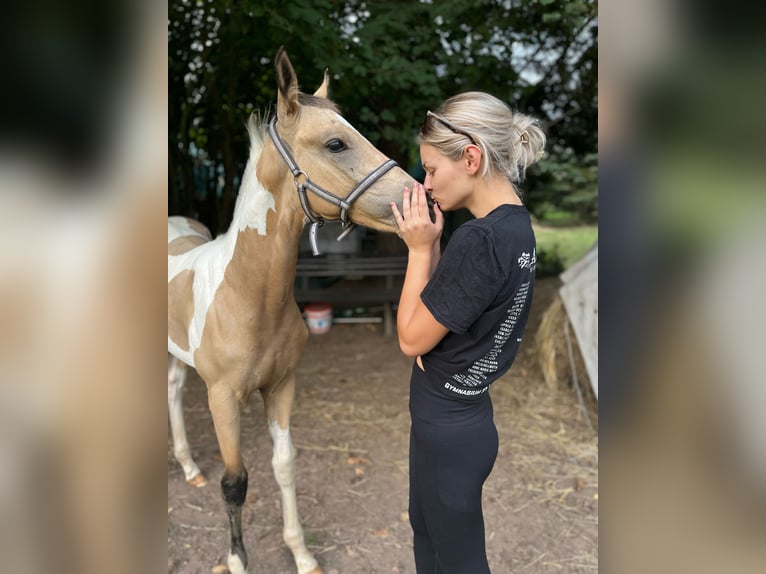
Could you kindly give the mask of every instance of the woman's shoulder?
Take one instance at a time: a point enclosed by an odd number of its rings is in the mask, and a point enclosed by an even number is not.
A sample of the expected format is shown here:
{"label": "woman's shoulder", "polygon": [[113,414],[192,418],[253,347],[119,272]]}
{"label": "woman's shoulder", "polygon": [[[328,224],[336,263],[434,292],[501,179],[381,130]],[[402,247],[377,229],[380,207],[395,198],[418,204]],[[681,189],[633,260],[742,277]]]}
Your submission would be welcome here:
{"label": "woman's shoulder", "polygon": [[486,232],[494,235],[498,234],[503,235],[513,235],[532,233],[531,217],[526,207],[522,205],[508,204],[504,204],[497,207],[485,217],[467,222],[463,225],[470,223]]}
{"label": "woman's shoulder", "polygon": [[524,204],[511,204],[507,203],[500,205],[491,212],[487,217],[496,220],[501,220],[505,218],[519,218],[530,219],[530,213]]}
{"label": "woman's shoulder", "polygon": [[463,223],[453,232],[453,236],[459,242],[474,242],[487,241],[494,244],[513,244],[526,243],[530,241],[534,242],[534,236],[530,214],[524,205],[503,204],[484,217],[470,220]]}

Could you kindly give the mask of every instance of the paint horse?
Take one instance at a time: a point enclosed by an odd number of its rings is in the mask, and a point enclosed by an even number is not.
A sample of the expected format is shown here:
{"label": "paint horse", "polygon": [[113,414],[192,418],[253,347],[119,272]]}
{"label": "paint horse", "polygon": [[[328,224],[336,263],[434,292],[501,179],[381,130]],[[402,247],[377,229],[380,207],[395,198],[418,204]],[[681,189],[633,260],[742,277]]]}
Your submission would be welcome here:
{"label": "paint horse", "polygon": [[[273,444],[272,467],[282,495],[284,540],[292,551],[299,574],[321,574],[321,570],[305,545],[296,502],[294,455],[289,423],[295,390],[295,368],[309,334],[293,295],[300,238],[307,221],[313,233],[324,220],[341,219],[348,226],[358,223],[381,231],[396,232],[389,203],[401,203],[401,190],[413,180],[365,139],[341,115],[327,96],[328,74],[314,95],[299,93],[295,71],[282,48],[275,58],[278,87],[277,114],[267,128],[252,117],[247,125],[252,146],[229,230],[214,239],[201,223],[182,217],[169,217],[168,238],[168,340],[170,353],[168,399],[175,454],[190,484],[201,485],[206,482],[190,453],[183,422],[181,398],[187,365],[195,368],[207,386],[208,400],[224,465],[221,487],[230,526],[230,549],[226,565],[233,574],[246,573],[247,559],[241,531],[241,515],[249,478],[240,451],[240,414],[253,391],[260,391]],[[341,198],[327,189],[352,190]]]}

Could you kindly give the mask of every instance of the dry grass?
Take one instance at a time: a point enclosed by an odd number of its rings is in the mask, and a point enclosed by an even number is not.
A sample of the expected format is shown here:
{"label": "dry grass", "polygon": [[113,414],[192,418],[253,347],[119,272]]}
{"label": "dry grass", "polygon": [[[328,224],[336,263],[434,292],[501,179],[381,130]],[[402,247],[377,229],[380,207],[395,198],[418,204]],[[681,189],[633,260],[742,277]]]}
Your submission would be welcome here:
{"label": "dry grass", "polygon": [[[594,406],[597,402],[590,384],[588,374],[564,307],[563,301],[560,296],[556,296],[544,312],[535,339],[538,361],[546,384],[551,391],[562,385],[572,386],[574,379],[578,380],[584,403]],[[567,335],[572,345],[572,360],[570,360],[567,345]]]}
{"label": "dry grass", "polygon": [[[396,342],[358,326],[339,325],[326,336],[312,338],[298,372],[301,383],[293,411],[294,444],[297,450],[296,480],[306,542],[329,572],[389,573],[413,574],[411,532],[407,514],[409,425],[408,384],[411,361],[400,354]],[[553,341],[562,369],[552,387],[544,381],[536,345],[522,345],[512,369],[491,388],[496,424],[500,438],[500,454],[484,489],[488,548],[493,571],[544,574],[548,572],[592,573],[598,565],[598,437],[588,426],[570,384],[565,341]],[[270,464],[271,449],[260,401],[253,401],[242,421],[251,485],[243,518],[261,572],[293,572],[292,559],[282,541],[280,497]],[[168,464],[173,480],[169,482],[169,545],[175,574],[187,574],[186,566],[212,563],[225,557],[226,532],[222,531],[220,491],[215,487],[189,493],[177,464]],[[203,388],[191,386],[198,391],[197,402],[189,401],[188,417],[198,421],[190,436],[203,461],[217,468],[219,458]],[[535,292],[535,312],[529,319],[527,344],[546,326],[541,324],[542,314],[556,298],[558,283],[540,280]],[[557,327],[547,327],[553,335],[561,336],[562,308]],[[596,420],[595,403],[589,405],[589,416]],[[220,476],[210,472],[213,483]]]}

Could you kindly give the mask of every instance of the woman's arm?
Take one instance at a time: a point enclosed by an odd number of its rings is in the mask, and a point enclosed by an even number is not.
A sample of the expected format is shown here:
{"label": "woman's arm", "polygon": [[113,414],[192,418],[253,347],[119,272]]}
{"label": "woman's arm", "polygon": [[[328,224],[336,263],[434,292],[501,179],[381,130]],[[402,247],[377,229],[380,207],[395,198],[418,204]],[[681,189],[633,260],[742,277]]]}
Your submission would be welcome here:
{"label": "woman's arm", "polygon": [[432,275],[436,268],[441,257],[441,247],[440,242],[441,232],[434,242],[432,249],[431,267],[429,277]]}
{"label": "woman's arm", "polygon": [[420,299],[420,295],[428,282],[440,256],[439,243],[444,221],[443,215],[438,207],[434,205],[435,222],[430,219],[423,186],[417,183],[411,191],[405,187],[403,194],[403,214],[400,214],[394,203],[391,207],[402,237],[409,249],[408,264],[397,314],[397,328],[400,347],[407,356],[418,356],[429,351],[448,333],[448,329],[436,320]]}

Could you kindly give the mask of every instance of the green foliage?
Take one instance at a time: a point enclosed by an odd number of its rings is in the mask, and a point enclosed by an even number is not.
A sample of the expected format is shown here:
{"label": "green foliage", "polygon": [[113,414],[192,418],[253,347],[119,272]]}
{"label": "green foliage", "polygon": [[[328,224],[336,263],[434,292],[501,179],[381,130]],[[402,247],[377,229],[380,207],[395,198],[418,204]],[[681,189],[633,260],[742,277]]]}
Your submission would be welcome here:
{"label": "green foliage", "polygon": [[598,220],[598,160],[596,152],[578,155],[571,149],[555,150],[548,154],[535,166],[531,184],[525,195],[526,203],[530,210],[539,220],[551,223],[571,224],[577,222],[592,223]]}
{"label": "green foliage", "polygon": [[537,274],[557,274],[570,266],[581,258],[591,248],[598,238],[598,229],[595,225],[569,227],[565,228],[536,225],[535,232],[537,247]]}
{"label": "green foliage", "polygon": [[556,276],[563,272],[565,268],[565,266],[561,256],[556,250],[537,251],[537,260],[535,273],[536,277]]}
{"label": "green foliage", "polygon": [[[596,153],[597,9],[595,0],[526,1],[516,0],[445,0],[428,3],[408,0],[242,0],[169,0],[169,123],[171,212],[195,214],[192,193],[208,198],[207,207],[213,211],[207,222],[214,230],[226,226],[226,210],[235,195],[234,177],[241,175],[248,147],[245,123],[251,111],[273,109],[277,98],[273,58],[280,44],[285,46],[304,90],[311,93],[320,83],[323,70],[329,68],[331,79],[330,93],[348,119],[380,149],[410,171],[416,151],[415,137],[425,111],[458,92],[478,89],[495,94],[516,109],[539,116],[549,128],[550,149],[568,149],[568,154],[550,155],[560,166],[530,172],[529,200],[595,217],[589,184],[595,163],[584,159]],[[192,150],[203,150],[206,158],[226,177],[220,198],[210,200],[210,189],[193,190],[192,169],[200,160]],[[543,192],[543,182],[533,182],[543,172],[552,188]]]}

